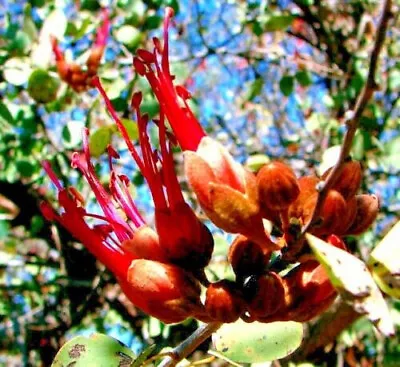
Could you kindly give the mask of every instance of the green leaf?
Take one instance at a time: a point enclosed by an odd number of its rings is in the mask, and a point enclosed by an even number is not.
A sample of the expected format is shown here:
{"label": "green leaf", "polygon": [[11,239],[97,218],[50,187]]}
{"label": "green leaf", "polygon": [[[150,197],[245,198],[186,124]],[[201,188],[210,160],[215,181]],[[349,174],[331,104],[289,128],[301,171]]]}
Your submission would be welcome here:
{"label": "green leaf", "polygon": [[249,156],[246,162],[246,167],[250,169],[250,170],[254,172],[258,172],[262,167],[270,162],[270,160],[268,156],[264,154],[254,154],[250,156]]}
{"label": "green leaf", "polygon": [[108,145],[109,143],[110,145],[112,135],[111,131],[109,127],[103,127],[96,130],[91,136],[90,134],[89,142],[89,146],[91,154],[94,157],[98,157],[105,152]]}
{"label": "green leaf", "polygon": [[395,224],[395,225],[385,236],[371,253],[368,261],[368,265],[376,282],[382,291],[396,298],[400,298],[400,249],[399,245],[400,231],[400,221]]}
{"label": "green leaf", "polygon": [[15,57],[16,58],[11,58],[6,61],[3,67],[3,73],[4,77],[7,82],[16,86],[20,86],[26,83],[31,73],[31,69],[29,63],[29,59],[25,58],[21,58]]}
{"label": "green leaf", "polygon": [[263,29],[267,32],[282,31],[289,27],[292,23],[296,16],[292,15],[288,14],[289,15],[281,14],[269,14],[262,18]]}
{"label": "green leaf", "polygon": [[396,69],[392,69],[389,74],[388,81],[388,86],[391,91],[400,89],[400,70]]}
{"label": "green leaf", "polygon": [[305,70],[301,70],[296,73],[295,77],[298,82],[301,86],[306,87],[312,84],[312,76],[311,72]]}
{"label": "green leaf", "polygon": [[28,92],[31,97],[37,102],[42,103],[47,103],[55,100],[56,99],[59,86],[60,85],[57,79],[52,77],[46,70],[38,69],[33,71],[29,78],[28,83]]}
{"label": "green leaf", "polygon": [[360,314],[366,315],[374,324],[380,332],[386,336],[390,336],[394,334],[394,329],[387,304],[373,279],[364,262],[353,255],[345,251],[335,247],[324,241],[310,234],[306,234],[306,238],[310,246],[317,258],[325,268],[332,283],[344,299],[349,302],[355,311]]}
{"label": "green leaf", "polygon": [[20,160],[16,162],[16,166],[19,173],[24,177],[31,177],[36,170],[36,166],[27,160]]}
{"label": "green leaf", "polygon": [[131,366],[137,356],[132,351],[117,340],[106,335],[100,334],[93,334],[90,338],[81,336],[73,338],[62,347],[57,354],[52,364],[52,367],[63,367],[70,366],[79,367],[94,366],[98,367],[121,366]]}
{"label": "green leaf", "polygon": [[286,357],[296,350],[301,344],[303,336],[303,328],[301,323],[293,322],[284,322],[262,323],[257,322],[249,323],[240,320],[234,323],[223,325],[213,336],[213,343],[216,350],[228,358],[239,363],[253,363],[270,361]]}
{"label": "green leaf", "polygon": [[125,128],[127,131],[128,135],[131,140],[136,141],[138,140],[139,136],[138,126],[137,123],[131,120],[127,119],[122,119],[122,123]]}
{"label": "green leaf", "polygon": [[0,117],[2,118],[6,121],[11,124],[15,124],[14,119],[8,108],[5,104],[0,101]]}
{"label": "green leaf", "polygon": [[249,90],[245,99],[247,101],[251,101],[261,93],[263,85],[264,85],[264,80],[261,78],[256,78],[251,84]]}
{"label": "green leaf", "polygon": [[136,49],[140,44],[143,40],[144,37],[142,33],[137,28],[130,25],[122,25],[115,33],[115,37],[117,41],[122,43],[127,46],[131,49]]}
{"label": "green leaf", "polygon": [[293,92],[294,88],[294,80],[293,76],[285,75],[287,76],[283,76],[279,84],[281,92],[286,96],[288,96]]}
{"label": "green leaf", "polygon": [[390,141],[384,144],[384,150],[382,156],[382,160],[384,164],[390,167],[392,167],[396,169],[400,169],[400,136],[396,137]]}

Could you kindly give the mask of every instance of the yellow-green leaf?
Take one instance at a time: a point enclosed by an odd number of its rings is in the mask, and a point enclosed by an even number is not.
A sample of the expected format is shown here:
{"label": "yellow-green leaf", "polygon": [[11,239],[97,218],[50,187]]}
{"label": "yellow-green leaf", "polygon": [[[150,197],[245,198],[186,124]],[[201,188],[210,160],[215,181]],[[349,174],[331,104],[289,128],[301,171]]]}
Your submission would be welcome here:
{"label": "yellow-green leaf", "polygon": [[369,258],[368,265],[376,282],[382,291],[393,297],[400,298],[400,248],[399,244],[400,232],[400,221],[395,224],[395,225],[380,242],[371,253]]}
{"label": "yellow-green leaf", "polygon": [[390,315],[388,307],[378,287],[374,281],[365,263],[353,255],[343,250],[339,249],[320,239],[310,234],[306,234],[306,238],[316,256],[326,270],[332,283],[338,291],[343,299],[349,302],[357,313],[366,315],[375,325],[382,334],[389,336],[394,334],[394,327]]}

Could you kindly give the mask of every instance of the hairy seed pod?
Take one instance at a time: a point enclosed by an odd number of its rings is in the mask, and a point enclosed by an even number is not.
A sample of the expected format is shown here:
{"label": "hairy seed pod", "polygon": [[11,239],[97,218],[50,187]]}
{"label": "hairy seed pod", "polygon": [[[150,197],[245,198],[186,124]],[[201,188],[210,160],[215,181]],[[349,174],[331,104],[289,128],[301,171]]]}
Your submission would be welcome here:
{"label": "hairy seed pod", "polygon": [[208,286],[206,294],[205,307],[207,314],[215,321],[227,323],[235,322],[245,310],[245,303],[240,293],[236,288],[234,283],[227,280],[221,280]]}
{"label": "hairy seed pod", "polygon": [[351,226],[346,232],[347,235],[357,235],[362,233],[367,230],[376,219],[379,211],[379,201],[376,195],[370,195],[365,194],[356,196],[357,202],[357,211],[356,216]]}
{"label": "hairy seed pod", "polygon": [[[356,194],[360,187],[362,179],[362,171],[361,164],[357,161],[349,161],[344,164],[342,171],[336,181],[332,188],[336,190],[342,194],[345,199],[351,198]],[[321,176],[324,181],[328,176],[332,169],[331,167]]]}
{"label": "hairy seed pod", "polygon": [[260,202],[266,207],[275,210],[280,210],[288,208],[290,204],[294,202],[298,196],[300,191],[297,179],[292,169],[282,162],[272,162],[261,168],[257,175],[257,183]]}
{"label": "hairy seed pod", "polygon": [[233,242],[230,247],[228,255],[228,260],[232,267],[238,279],[243,279],[251,275],[260,275],[264,270],[269,258],[268,254],[265,254],[261,246],[250,240],[246,237],[242,235],[238,235]]}

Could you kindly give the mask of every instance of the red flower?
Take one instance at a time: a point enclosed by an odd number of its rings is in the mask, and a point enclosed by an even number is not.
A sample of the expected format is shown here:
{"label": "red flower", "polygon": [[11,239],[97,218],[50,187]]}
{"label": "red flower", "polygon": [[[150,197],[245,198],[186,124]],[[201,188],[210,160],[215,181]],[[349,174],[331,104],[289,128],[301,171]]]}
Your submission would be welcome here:
{"label": "red flower", "polygon": [[73,88],[77,92],[81,92],[90,88],[91,79],[97,72],[103,54],[110,29],[109,12],[107,9],[103,9],[102,13],[103,21],[101,26],[96,33],[96,38],[91,49],[91,52],[86,62],[87,70],[83,70],[81,66],[73,62],[67,62],[62,51],[59,46],[56,38],[52,37],[51,39],[53,52],[55,56],[57,69],[60,78]]}

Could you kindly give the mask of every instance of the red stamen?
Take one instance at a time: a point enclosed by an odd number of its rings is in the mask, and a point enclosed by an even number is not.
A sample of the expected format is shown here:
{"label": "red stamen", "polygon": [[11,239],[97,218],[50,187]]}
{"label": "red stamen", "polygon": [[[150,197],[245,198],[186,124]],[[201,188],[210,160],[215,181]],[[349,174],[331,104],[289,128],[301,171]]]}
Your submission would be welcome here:
{"label": "red stamen", "polygon": [[100,28],[98,29],[96,37],[94,44],[96,46],[103,47],[107,44],[106,43],[109,33],[110,28],[109,11],[108,9],[103,9],[102,12],[103,22]]}
{"label": "red stamen", "polygon": [[60,191],[64,188],[63,187],[54,171],[53,170],[49,161],[46,160],[42,162],[42,166],[46,173],[49,177],[53,183],[56,187],[58,191]]}

